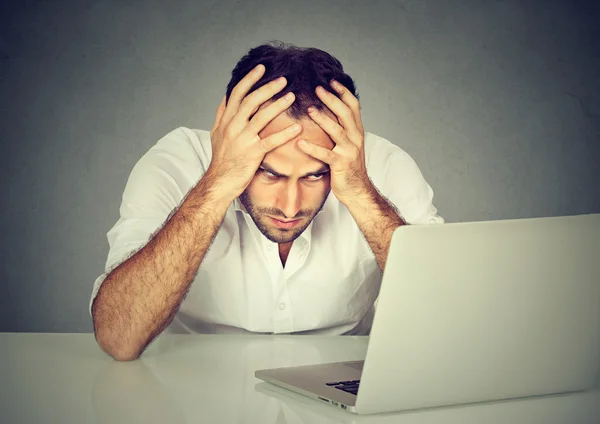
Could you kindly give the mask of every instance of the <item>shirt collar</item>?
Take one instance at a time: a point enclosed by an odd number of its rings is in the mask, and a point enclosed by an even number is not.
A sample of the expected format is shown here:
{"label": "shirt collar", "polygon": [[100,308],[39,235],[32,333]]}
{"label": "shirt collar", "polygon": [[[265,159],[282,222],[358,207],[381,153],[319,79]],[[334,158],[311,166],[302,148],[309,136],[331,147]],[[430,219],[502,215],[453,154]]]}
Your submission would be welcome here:
{"label": "shirt collar", "polygon": [[239,199],[239,197],[236,197],[234,201],[234,210],[237,211],[241,211],[245,213],[248,213],[244,206],[241,203]]}

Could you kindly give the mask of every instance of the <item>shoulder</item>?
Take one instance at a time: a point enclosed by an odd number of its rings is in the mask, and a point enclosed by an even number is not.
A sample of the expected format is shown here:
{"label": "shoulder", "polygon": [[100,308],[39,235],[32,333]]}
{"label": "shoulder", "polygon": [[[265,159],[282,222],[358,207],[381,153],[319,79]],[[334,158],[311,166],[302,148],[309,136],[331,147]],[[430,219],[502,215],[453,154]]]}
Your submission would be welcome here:
{"label": "shoulder", "polygon": [[188,128],[186,127],[179,127],[164,135],[148,152],[155,155],[163,155],[173,160],[177,160],[185,162],[198,162],[203,166],[209,164],[212,154],[212,148],[209,131]]}
{"label": "shoulder", "polygon": [[399,151],[403,151],[400,147],[383,137],[373,133],[365,131],[364,139],[365,153],[367,157],[375,156],[379,155],[383,153],[389,153]]}
{"label": "shoulder", "polygon": [[386,174],[396,172],[402,169],[406,170],[407,168],[418,169],[418,166],[408,152],[385,138],[369,132],[365,132],[365,137],[364,144],[366,165],[369,175],[376,179],[384,178]]}
{"label": "shoulder", "polygon": [[209,132],[197,129],[192,129],[185,127],[178,127],[162,137],[153,145],[148,150],[138,161],[135,168],[146,170],[151,169],[160,170],[173,175],[182,173],[187,174],[192,174],[203,173],[207,168],[210,163],[212,155],[212,149]]}
{"label": "shoulder", "polygon": [[137,196],[141,193],[166,192],[177,198],[186,193],[189,188],[199,180],[206,171],[210,163],[212,152],[209,131],[179,127],[169,132],[152,145],[137,162],[131,171],[125,190],[124,196],[133,195]]}

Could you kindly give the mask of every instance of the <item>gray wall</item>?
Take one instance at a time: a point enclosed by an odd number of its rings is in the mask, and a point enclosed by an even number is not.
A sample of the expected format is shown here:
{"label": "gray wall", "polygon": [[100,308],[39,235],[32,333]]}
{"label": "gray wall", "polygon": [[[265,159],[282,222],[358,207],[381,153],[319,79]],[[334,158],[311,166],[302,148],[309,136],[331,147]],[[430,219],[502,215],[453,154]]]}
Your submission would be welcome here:
{"label": "gray wall", "polygon": [[91,332],[88,302],[94,279],[102,272],[108,249],[106,233],[117,219],[121,195],[131,167],[159,138],[179,125],[209,130],[234,65],[250,48],[272,39],[324,49],[338,58],[356,82],[361,96],[365,129],[395,142],[411,154],[435,191],[434,203],[448,222],[578,214],[600,212],[600,99],[599,14],[598,2],[540,1],[289,1],[137,1],[4,2],[1,10],[0,69],[1,214],[0,331]]}

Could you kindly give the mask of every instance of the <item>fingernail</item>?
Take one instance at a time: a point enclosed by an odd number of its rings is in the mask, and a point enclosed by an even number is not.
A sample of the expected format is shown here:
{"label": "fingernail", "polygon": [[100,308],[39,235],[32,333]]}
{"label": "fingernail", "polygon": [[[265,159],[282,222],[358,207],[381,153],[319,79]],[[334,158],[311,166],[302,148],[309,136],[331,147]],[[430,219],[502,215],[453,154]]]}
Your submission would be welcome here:
{"label": "fingernail", "polygon": [[256,66],[254,70],[257,73],[261,72],[264,67],[262,64],[260,64]]}

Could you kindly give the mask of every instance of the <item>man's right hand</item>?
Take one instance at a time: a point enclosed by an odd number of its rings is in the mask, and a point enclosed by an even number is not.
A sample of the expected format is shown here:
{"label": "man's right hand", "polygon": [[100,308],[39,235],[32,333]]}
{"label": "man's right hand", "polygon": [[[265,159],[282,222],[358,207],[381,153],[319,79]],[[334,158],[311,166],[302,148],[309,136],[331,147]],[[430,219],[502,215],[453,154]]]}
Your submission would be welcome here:
{"label": "man's right hand", "polygon": [[[264,85],[246,97],[250,89],[262,76],[265,70],[264,65],[258,65],[243,78],[233,89],[227,107],[224,97],[217,110],[216,119],[211,131],[212,153],[212,159],[208,171],[215,175],[219,182],[219,186],[231,193],[234,198],[239,196],[250,183],[264,157],[267,153],[291,140],[301,132],[301,125],[295,124],[265,138],[261,138],[258,134],[272,120],[292,105],[296,96],[291,92],[274,102],[257,113],[256,112],[262,104],[269,100],[286,86],[287,82],[284,77]],[[299,129],[293,130],[296,125]]]}

